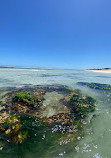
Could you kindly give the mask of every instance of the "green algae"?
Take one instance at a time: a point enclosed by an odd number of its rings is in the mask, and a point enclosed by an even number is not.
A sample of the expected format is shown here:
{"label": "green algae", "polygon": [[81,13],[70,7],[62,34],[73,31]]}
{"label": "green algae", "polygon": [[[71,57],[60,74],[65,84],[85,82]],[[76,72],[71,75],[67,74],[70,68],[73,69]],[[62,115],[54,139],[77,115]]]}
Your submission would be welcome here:
{"label": "green algae", "polygon": [[25,137],[24,136],[24,134],[20,140],[19,136],[23,129],[22,124],[20,120],[20,116],[12,115],[11,115],[7,118],[6,119],[4,123],[2,123],[0,127],[1,127],[0,136],[4,138],[2,139],[6,138],[5,139],[10,141],[11,142],[16,144],[21,143],[23,142],[24,138],[27,138]]}
{"label": "green algae", "polygon": [[23,103],[27,105],[35,105],[37,101],[37,98],[34,97],[34,93],[32,92],[24,91],[26,92],[20,92],[16,93],[16,94],[12,99],[12,103]]}
{"label": "green algae", "polygon": [[71,106],[72,104],[72,108],[71,113],[74,114],[75,118],[78,118],[79,119],[87,117],[87,116],[89,113],[94,111],[95,109],[95,104],[96,100],[91,97],[86,95],[86,96],[81,94],[81,93],[74,92],[74,94],[72,93],[73,94],[69,96],[69,100],[68,101]]}

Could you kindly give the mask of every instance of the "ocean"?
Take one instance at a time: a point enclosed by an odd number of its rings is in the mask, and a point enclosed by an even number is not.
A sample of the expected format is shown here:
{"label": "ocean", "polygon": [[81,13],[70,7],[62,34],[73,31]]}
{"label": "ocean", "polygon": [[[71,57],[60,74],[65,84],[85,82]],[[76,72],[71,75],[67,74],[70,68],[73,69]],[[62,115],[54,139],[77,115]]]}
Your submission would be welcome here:
{"label": "ocean", "polygon": [[[21,146],[20,145],[16,147],[12,145],[4,149],[1,146],[0,151],[0,158],[52,158],[57,158],[61,157],[66,158],[111,158],[111,139],[110,141],[111,133],[111,91],[105,90],[101,90],[97,88],[93,88],[79,84],[77,83],[79,82],[98,83],[111,85],[111,74],[100,73],[96,73],[88,71],[80,70],[55,70],[27,69],[18,69],[0,68],[0,88],[9,87],[14,87],[18,88],[26,86],[37,85],[65,85],[75,89],[79,89],[83,94],[87,94],[96,99],[96,110],[88,116],[87,120],[84,123],[84,132],[82,136],[76,142],[74,141],[67,143],[64,145],[57,144],[57,143],[52,146],[50,144],[48,149],[44,146],[42,142],[36,143],[30,147]],[[8,91],[0,91],[1,96]]]}

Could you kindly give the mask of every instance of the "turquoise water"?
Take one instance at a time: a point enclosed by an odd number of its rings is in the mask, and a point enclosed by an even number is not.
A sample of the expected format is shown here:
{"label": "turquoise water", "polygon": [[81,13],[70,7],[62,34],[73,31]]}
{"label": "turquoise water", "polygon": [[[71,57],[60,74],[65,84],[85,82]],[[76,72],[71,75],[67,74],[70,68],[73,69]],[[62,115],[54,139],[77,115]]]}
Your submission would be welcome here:
{"label": "turquoise water", "polygon": [[[30,144],[26,146],[26,149],[22,148],[22,146],[18,146],[18,150],[23,151],[24,155],[20,157],[28,158],[37,158],[41,157],[48,158],[56,158],[60,157],[69,158],[110,158],[111,156],[111,140],[110,142],[111,134],[111,94],[110,92],[102,91],[94,89],[91,89],[87,87],[77,85],[76,83],[79,82],[93,82],[105,84],[111,84],[111,74],[94,73],[94,72],[70,70],[45,70],[39,71],[32,69],[0,69],[0,87],[21,87],[25,85],[31,85],[58,84],[67,85],[70,87],[74,88],[79,89],[84,93],[90,95],[96,99],[97,100],[96,105],[96,110],[94,113],[90,114],[88,118],[85,123],[84,129],[84,133],[76,142],[74,141],[68,143],[64,145],[58,144],[53,144],[52,142],[52,146],[42,143],[41,145],[38,141],[34,143],[33,150],[30,148]],[[9,154],[11,150],[7,151],[7,155],[6,153],[5,157],[11,158],[13,154]],[[19,152],[19,156],[16,155],[15,157],[19,158],[21,154]],[[13,153],[15,152],[14,147],[12,147],[13,149]],[[38,143],[41,148],[38,149]],[[53,137],[50,141],[50,144],[52,139],[54,139]],[[27,151],[24,153],[24,150]],[[1,150],[0,152],[2,152],[2,148]],[[3,152],[3,156],[4,158],[4,154]]]}

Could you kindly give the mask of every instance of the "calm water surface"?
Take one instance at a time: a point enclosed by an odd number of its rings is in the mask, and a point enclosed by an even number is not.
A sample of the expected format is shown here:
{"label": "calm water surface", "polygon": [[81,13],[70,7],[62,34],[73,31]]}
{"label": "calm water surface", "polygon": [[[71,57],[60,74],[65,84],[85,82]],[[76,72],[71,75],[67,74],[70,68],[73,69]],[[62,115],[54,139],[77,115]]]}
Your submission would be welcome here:
{"label": "calm water surface", "polygon": [[[80,82],[93,82],[105,84],[111,84],[111,74],[106,74],[89,72],[85,71],[65,70],[47,70],[39,71],[32,69],[21,70],[7,69],[0,69],[0,87],[21,87],[25,85],[28,85],[33,84],[31,85],[58,84],[67,85],[73,88],[79,89],[84,93],[90,95],[96,99],[97,100],[96,107],[96,111],[92,114],[90,114],[90,115],[85,123],[84,130],[84,134],[82,138],[78,138],[78,142],[72,142],[66,145],[58,145],[58,144],[53,147],[49,148],[45,151],[43,144],[39,145],[39,150],[34,144],[34,149],[37,149],[38,153],[37,155],[36,150],[21,149],[19,145],[20,151],[26,150],[27,151],[23,158],[43,158],[41,157],[48,158],[56,158],[60,157],[69,158],[111,158],[111,103],[111,93],[103,91],[87,88],[83,86],[79,86],[75,83]],[[9,158],[14,157],[18,158],[21,154],[20,152],[16,154],[20,154],[18,157],[11,154],[8,155],[8,153],[12,152],[13,154],[14,147],[12,147],[13,150],[7,151],[9,152],[5,153],[0,154],[1,158]],[[43,154],[40,153],[43,152]]]}

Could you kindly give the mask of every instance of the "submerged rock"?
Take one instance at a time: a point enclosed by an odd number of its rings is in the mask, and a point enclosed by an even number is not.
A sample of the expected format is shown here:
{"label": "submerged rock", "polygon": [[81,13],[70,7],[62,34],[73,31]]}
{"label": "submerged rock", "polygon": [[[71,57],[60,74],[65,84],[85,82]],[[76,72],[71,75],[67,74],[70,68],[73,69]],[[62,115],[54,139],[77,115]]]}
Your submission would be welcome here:
{"label": "submerged rock", "polygon": [[95,101],[96,103],[95,99],[91,98],[93,97],[82,95],[81,93],[74,91],[76,92],[74,92],[65,98],[65,101],[70,105],[71,109],[72,116],[73,114],[76,119],[79,118],[79,119],[84,118],[89,114],[87,113],[93,112],[95,109]]}
{"label": "submerged rock", "polygon": [[49,86],[36,86],[20,88],[6,94],[1,100],[1,108],[2,106],[0,113],[0,137],[10,141],[11,143],[20,144],[22,143],[30,137],[37,135],[38,135],[39,138],[40,133],[44,131],[45,132],[50,130],[53,134],[59,131],[60,134],[65,134],[65,133],[69,134],[78,133],[74,136],[80,135],[79,134],[83,126],[81,119],[85,118],[88,114],[90,112],[94,111],[95,107],[95,100],[89,96],[82,95],[81,93],[75,90],[73,90],[66,86],[55,85]]}
{"label": "submerged rock", "polygon": [[111,89],[111,85],[107,84],[93,83],[92,81],[91,83],[87,82],[77,82],[77,84],[84,86],[85,86],[95,89],[102,90],[106,90],[110,91]]}
{"label": "submerged rock", "polygon": [[67,125],[68,125],[72,122],[71,117],[69,114],[65,113],[60,113],[56,115],[54,115],[52,116],[44,119],[43,122],[45,124],[59,123],[61,123]]}
{"label": "submerged rock", "polygon": [[14,104],[15,103],[19,103],[26,106],[34,106],[32,107],[36,106],[39,106],[39,102],[40,102],[45,99],[40,95],[43,93],[36,95],[38,94],[33,94],[35,93],[30,91],[26,91],[24,92],[20,92],[16,93],[16,94],[12,99],[12,103]]}
{"label": "submerged rock", "polygon": [[[1,120],[0,121],[0,135],[2,139],[3,140],[7,140],[9,142],[16,143],[14,144],[22,143],[24,139],[25,139],[27,135],[27,131],[24,131],[22,121],[21,123],[20,116],[8,114],[9,115],[6,115],[8,117],[6,117]],[[5,113],[5,112],[1,114],[4,114],[5,115]]]}

